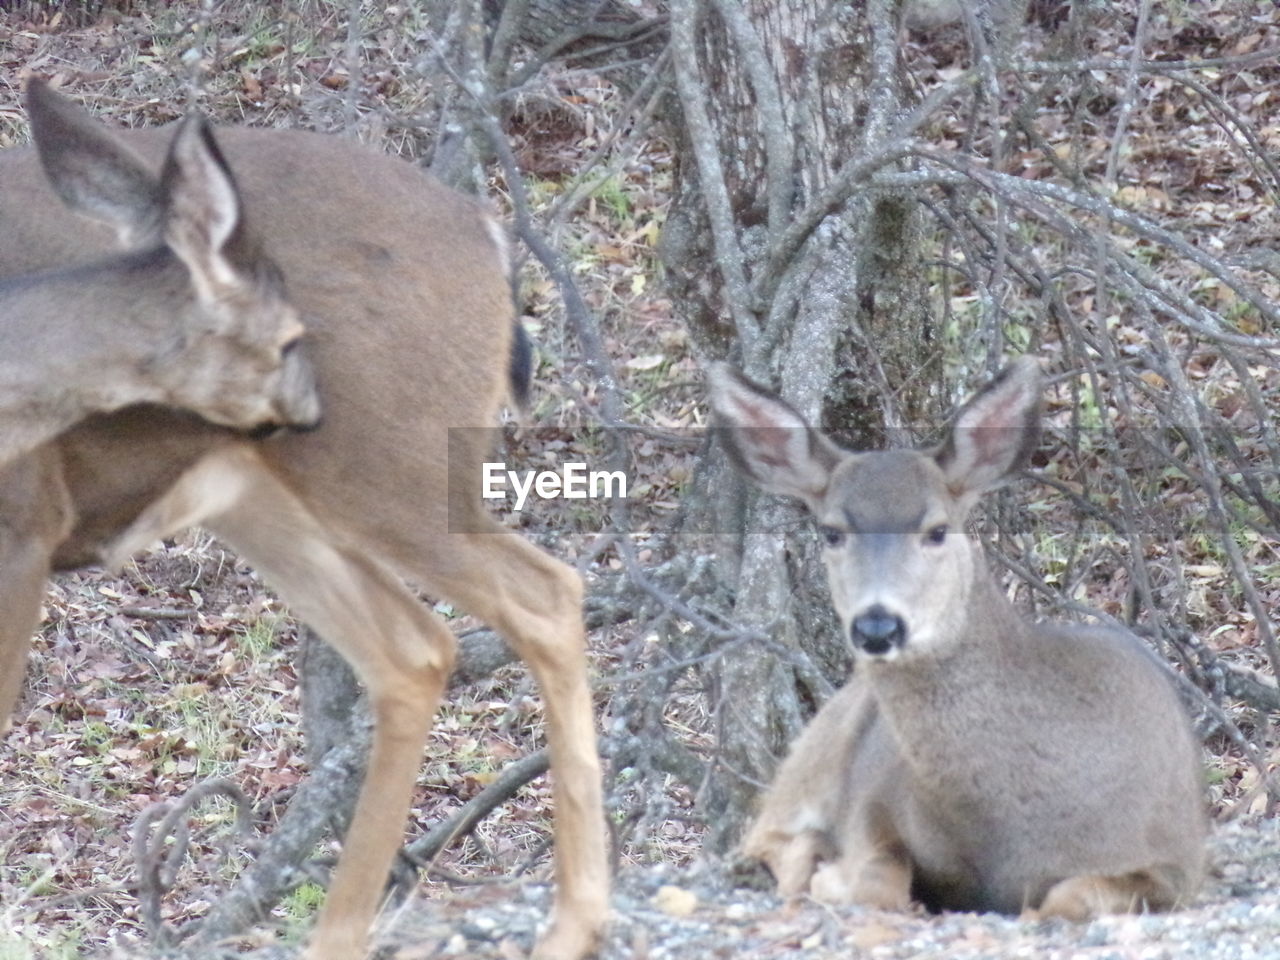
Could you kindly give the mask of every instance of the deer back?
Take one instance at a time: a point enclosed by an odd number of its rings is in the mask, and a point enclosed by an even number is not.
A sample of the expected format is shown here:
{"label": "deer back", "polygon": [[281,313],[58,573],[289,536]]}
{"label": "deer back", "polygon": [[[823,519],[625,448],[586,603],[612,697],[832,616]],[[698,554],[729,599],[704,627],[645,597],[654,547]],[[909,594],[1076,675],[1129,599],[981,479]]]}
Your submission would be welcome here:
{"label": "deer back", "polygon": [[[350,525],[355,536],[379,539],[410,521],[443,530],[448,522],[449,428],[486,428],[509,388],[507,374],[513,334],[511,301],[499,231],[480,207],[407,164],[334,137],[291,131],[232,128],[217,131],[217,140],[243,195],[246,222],[269,253],[306,325],[309,353],[325,403],[323,427],[309,434],[274,438],[253,448],[322,512]],[[64,565],[85,560],[109,533],[119,530],[205,452],[242,441],[179,412],[147,407],[94,418],[62,438],[69,487],[81,518],[77,534],[60,556]],[[21,242],[0,258],[0,271],[17,272],[99,259],[114,247],[110,232],[89,227],[56,204],[32,151],[17,150],[0,155],[0,227],[21,221]],[[120,139],[147,162],[159,165],[171,134],[160,129],[120,133]],[[459,459],[479,461],[489,443],[482,430],[463,430],[454,445]],[[50,207],[38,222],[23,216],[30,202]]]}

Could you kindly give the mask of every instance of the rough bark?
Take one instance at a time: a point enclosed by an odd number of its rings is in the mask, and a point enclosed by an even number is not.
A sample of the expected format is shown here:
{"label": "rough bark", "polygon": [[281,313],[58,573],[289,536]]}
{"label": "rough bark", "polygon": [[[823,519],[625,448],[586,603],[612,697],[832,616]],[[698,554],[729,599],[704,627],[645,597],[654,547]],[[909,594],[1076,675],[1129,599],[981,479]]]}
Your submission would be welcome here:
{"label": "rough bark", "polygon": [[[862,419],[883,427],[885,418],[882,383],[913,384],[926,324],[917,281],[889,284],[895,266],[911,277],[914,214],[907,198],[857,196],[818,226],[771,283],[769,261],[780,233],[830,184],[842,161],[887,131],[903,104],[895,59],[896,12],[887,0],[866,5],[833,4],[822,0],[766,0],[748,5],[689,0],[672,4],[672,35],[682,136],[676,195],[661,246],[673,296],[703,359],[734,358],[753,377],[780,387],[783,396],[816,423]],[[782,647],[802,648],[839,679],[848,662],[827,610],[826,591],[799,508],[725,482],[724,460],[714,451],[705,467],[716,496],[707,498],[708,527],[718,534],[722,577],[736,588],[735,620],[744,627],[765,631]],[[752,809],[754,798],[812,708],[813,698],[782,659],[758,648],[714,663],[709,683],[717,697],[718,755],[700,802],[713,816],[708,848],[723,853],[733,845]],[[734,269],[740,269],[747,291],[735,290]],[[859,391],[837,389],[845,382],[857,383]],[[874,365],[864,357],[874,343]],[[837,378],[837,367],[857,373]],[[708,145],[720,163],[707,160]]]}
{"label": "rough bark", "polygon": [[[921,210],[911,190],[870,180],[892,167],[892,146],[910,136],[911,97],[901,75],[898,44],[906,28],[922,29],[917,3],[875,0],[853,5],[823,0],[674,0],[670,5],[678,165],[675,195],[661,247],[672,295],[702,359],[734,359],[750,376],[774,386],[801,412],[850,446],[880,445],[888,434],[901,441],[903,428],[934,425],[945,402],[941,351],[925,298]],[[848,665],[845,644],[834,628],[811,534],[797,506],[766,499],[727,481],[723,455],[714,449],[706,462],[704,519],[718,538],[722,577],[736,589],[735,620],[745,628],[768,632],[781,649],[801,649],[838,683]],[[718,760],[700,798],[712,824],[707,847],[721,853],[730,850],[752,809],[753,799],[817,699],[780,656],[756,649],[712,664],[710,685],[720,699]],[[1026,14],[1022,0],[988,0],[952,10],[969,37],[973,60],[993,90],[1007,38]],[[782,239],[816,208],[825,212],[800,244],[788,246]],[[818,200],[848,182],[840,203],[822,206]]]}

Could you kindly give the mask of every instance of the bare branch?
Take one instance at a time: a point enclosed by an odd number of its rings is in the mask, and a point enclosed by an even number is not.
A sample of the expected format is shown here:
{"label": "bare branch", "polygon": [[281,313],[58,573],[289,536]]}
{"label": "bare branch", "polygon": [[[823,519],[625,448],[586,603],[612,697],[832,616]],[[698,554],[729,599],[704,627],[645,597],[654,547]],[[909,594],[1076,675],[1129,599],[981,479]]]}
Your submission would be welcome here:
{"label": "bare branch", "polygon": [[367,728],[327,752],[306,781],[299,786],[282,817],[254,862],[216,903],[194,931],[194,944],[208,945],[239,934],[266,917],[283,896],[307,880],[309,875],[298,866],[306,862],[335,815],[349,816],[362,779],[369,743]]}
{"label": "bare branch", "polygon": [[786,229],[772,238],[764,267],[755,279],[753,285],[756,296],[765,302],[769,301],[788,266],[813,231],[825,218],[844,204],[858,187],[884,167],[922,149],[910,139],[938,108],[957,92],[974,82],[974,74],[966,73],[936,90],[896,125],[877,148],[847,161],[835,173],[828,184],[803,210],[799,211]]}
{"label": "bare branch", "polygon": [[765,191],[768,201],[768,224],[771,235],[782,230],[789,217],[794,196],[795,162],[791,136],[778,89],[762,41],[737,0],[713,0],[717,12],[733,38],[740,59],[750,80],[760,114],[759,126],[765,149],[767,180]]}
{"label": "bare branch", "polygon": [[492,811],[515,796],[523,787],[545,773],[550,768],[550,756],[544,748],[507,765],[496,779],[463,805],[456,813],[433,827],[419,839],[410,843],[402,853],[419,867],[429,868],[433,860],[448,846],[456,840],[471,833]]}
{"label": "bare branch", "polygon": [[[1029,180],[985,169],[964,158],[927,148],[916,148],[912,153],[961,172],[986,188],[1012,198],[1039,215],[1044,212],[1024,202],[1028,196],[1053,199],[1115,222],[1139,235],[1168,247],[1215,277],[1274,324],[1280,325],[1280,312],[1254,289],[1243,282],[1218,259],[1205,253],[1175,234],[1138,215],[1116,206],[1107,200],[1049,182]],[[1265,350],[1280,349],[1280,340],[1239,334],[1221,329],[1221,319],[1209,314],[1209,324],[1195,331],[1226,344]]]}
{"label": "bare branch", "polygon": [[697,4],[692,0],[671,0],[671,44],[673,68],[690,146],[698,169],[700,187],[710,221],[718,268],[722,274],[727,303],[747,353],[761,332],[755,301],[747,279],[744,255],[740,246],[714,129],[707,110],[708,92],[700,79],[696,46]]}
{"label": "bare branch", "polygon": [[[180,800],[153,804],[140,815],[133,829],[132,848],[138,876],[138,896],[147,926],[157,944],[164,945],[171,942],[170,931],[163,921],[161,911],[161,899],[175,884],[180,867],[188,852],[190,840],[190,828],[186,821],[194,807],[208,797],[220,795],[234,803],[236,814],[233,835],[246,835],[250,827],[251,804],[239,786],[228,780],[206,780],[188,790]],[[159,823],[153,833],[152,826],[158,819]]]}
{"label": "bare branch", "polygon": [[1271,47],[1236,56],[1190,60],[1140,60],[1136,64],[1131,60],[1030,61],[1013,64],[1013,68],[1019,72],[1052,74],[1100,71],[1128,72],[1135,69],[1139,72],[1157,74],[1190,70],[1244,67],[1277,61],[1280,57],[1280,47]]}

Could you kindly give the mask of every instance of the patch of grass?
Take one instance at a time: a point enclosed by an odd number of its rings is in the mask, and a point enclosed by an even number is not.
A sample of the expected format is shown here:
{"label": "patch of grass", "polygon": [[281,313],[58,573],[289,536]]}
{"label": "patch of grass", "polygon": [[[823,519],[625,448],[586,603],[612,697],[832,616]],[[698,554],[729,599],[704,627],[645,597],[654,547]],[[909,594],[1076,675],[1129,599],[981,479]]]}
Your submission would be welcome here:
{"label": "patch of grass", "polygon": [[627,192],[626,185],[618,176],[611,176],[600,181],[592,191],[592,197],[610,213],[615,219],[622,220],[630,218],[634,212],[634,207],[631,199]]}
{"label": "patch of grass", "polygon": [[[85,933],[73,926],[47,928],[35,935],[29,929],[16,925],[8,912],[0,912],[0,960],[81,960],[87,954]],[[33,888],[29,892],[34,895],[41,895],[49,891],[43,888]]]}
{"label": "patch of grass", "polygon": [[235,633],[238,646],[252,665],[256,667],[274,655],[277,648],[282,619],[278,617],[263,617]]}
{"label": "patch of grass", "polygon": [[287,917],[294,920],[305,920],[314,916],[323,904],[325,897],[325,888],[313,882],[307,882],[296,889],[283,900],[282,905]]}

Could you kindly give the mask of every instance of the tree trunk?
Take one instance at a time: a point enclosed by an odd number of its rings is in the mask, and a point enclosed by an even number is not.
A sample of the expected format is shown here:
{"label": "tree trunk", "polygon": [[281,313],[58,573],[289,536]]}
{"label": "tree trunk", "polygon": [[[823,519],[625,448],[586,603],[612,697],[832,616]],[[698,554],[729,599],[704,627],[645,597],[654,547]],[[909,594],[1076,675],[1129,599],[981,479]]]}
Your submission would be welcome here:
{"label": "tree trunk", "polygon": [[[855,194],[821,223],[781,266],[774,249],[789,226],[828,188],[849,158],[882,145],[908,100],[898,73],[896,8],[890,0],[847,5],[823,0],[763,0],[743,5],[716,0],[672,2],[671,26],[682,132],[675,197],[661,247],[673,295],[703,360],[730,358],[756,379],[780,388],[783,397],[808,417],[852,443],[876,442],[885,429],[926,415],[933,410],[937,372],[919,265],[919,216],[906,193]],[[798,507],[727,482],[723,452],[713,451],[705,467],[705,527],[717,533],[722,577],[736,588],[735,621],[772,638],[770,648],[741,648],[710,666],[709,684],[717,696],[718,755],[700,799],[711,825],[707,849],[722,853],[732,848],[749,817],[757,794],[820,697],[801,683],[786,651],[804,651],[838,684],[849,666],[844,642],[835,629],[812,535]]]}

